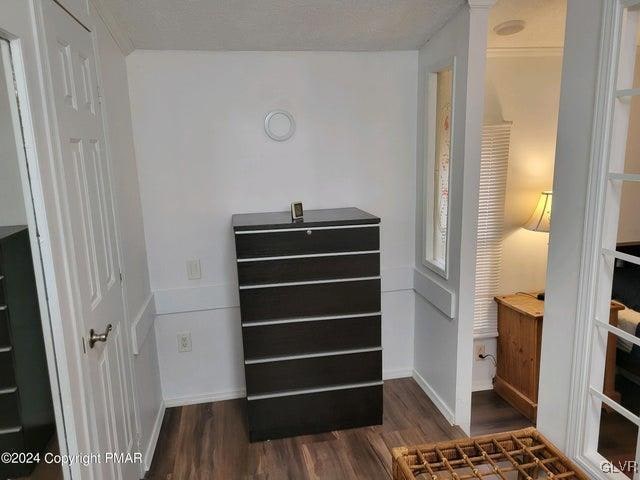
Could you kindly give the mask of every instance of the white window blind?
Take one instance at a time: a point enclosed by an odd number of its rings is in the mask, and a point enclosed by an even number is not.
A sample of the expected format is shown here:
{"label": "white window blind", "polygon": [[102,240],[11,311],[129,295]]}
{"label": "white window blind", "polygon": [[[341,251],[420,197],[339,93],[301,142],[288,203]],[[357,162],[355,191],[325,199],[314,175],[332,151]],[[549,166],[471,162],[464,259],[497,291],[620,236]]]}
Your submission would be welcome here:
{"label": "white window blind", "polygon": [[505,195],[508,164],[511,124],[483,126],[478,219],[475,302],[474,307],[474,338],[497,337],[497,308],[494,300],[498,287],[502,254]]}

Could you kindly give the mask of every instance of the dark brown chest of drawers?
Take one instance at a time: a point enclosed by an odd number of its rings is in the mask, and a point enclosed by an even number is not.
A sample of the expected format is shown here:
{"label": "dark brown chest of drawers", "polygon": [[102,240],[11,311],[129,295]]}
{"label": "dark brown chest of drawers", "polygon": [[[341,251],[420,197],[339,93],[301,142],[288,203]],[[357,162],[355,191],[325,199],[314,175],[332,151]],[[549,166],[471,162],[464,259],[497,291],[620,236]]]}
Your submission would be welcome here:
{"label": "dark brown chest of drawers", "polygon": [[355,208],[307,211],[303,221],[292,222],[288,212],[234,215],[232,222],[234,231],[239,284],[250,439],[257,441],[382,423],[382,380],[380,246],[379,218]]}
{"label": "dark brown chest of drawers", "polygon": [[[54,432],[54,417],[34,271],[28,229],[24,226],[0,227],[0,452],[26,452],[37,453],[43,451]],[[5,463],[0,465],[0,478],[28,476],[36,465],[28,463]]]}

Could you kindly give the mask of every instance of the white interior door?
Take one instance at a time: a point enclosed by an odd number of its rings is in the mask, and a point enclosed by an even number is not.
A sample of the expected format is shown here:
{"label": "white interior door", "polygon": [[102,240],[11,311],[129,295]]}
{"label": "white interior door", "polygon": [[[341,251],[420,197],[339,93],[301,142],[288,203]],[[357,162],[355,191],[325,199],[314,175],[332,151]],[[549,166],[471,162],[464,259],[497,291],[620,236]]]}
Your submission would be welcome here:
{"label": "white interior door", "polygon": [[[92,450],[102,452],[131,453],[133,448],[133,409],[129,402],[129,370],[124,339],[122,288],[118,262],[113,195],[110,169],[105,147],[97,77],[96,61],[92,34],[52,0],[44,0],[44,11],[46,37],[55,105],[61,164],[56,167],[61,169],[63,216],[66,224],[67,248],[73,261],[73,280],[74,300],[82,331],[75,332],[84,345],[83,367],[87,388],[86,394],[92,432]],[[103,462],[92,467],[97,478],[127,480],[137,478],[138,470],[135,463]],[[91,342],[91,331],[104,341]]]}

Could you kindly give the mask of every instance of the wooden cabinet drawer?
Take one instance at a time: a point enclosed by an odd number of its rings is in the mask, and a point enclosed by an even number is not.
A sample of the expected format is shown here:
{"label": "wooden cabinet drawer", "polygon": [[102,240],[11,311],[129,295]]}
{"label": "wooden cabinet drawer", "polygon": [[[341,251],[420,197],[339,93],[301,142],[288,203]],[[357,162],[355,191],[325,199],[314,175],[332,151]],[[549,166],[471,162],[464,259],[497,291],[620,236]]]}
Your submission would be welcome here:
{"label": "wooden cabinet drawer", "polygon": [[11,388],[15,387],[15,380],[12,350],[7,350],[0,352],[0,390],[2,389]]}
{"label": "wooden cabinet drawer", "polygon": [[240,290],[240,299],[241,313],[243,322],[316,316],[327,316],[363,313],[376,313],[380,311],[381,284],[379,279],[299,285],[244,289]]}
{"label": "wooden cabinet drawer", "polygon": [[250,431],[251,442],[305,434],[309,434],[370,425],[378,425],[382,423],[382,415],[383,389],[381,385],[345,389],[248,401],[248,408]]}
{"label": "wooden cabinet drawer", "polygon": [[12,391],[14,392],[0,393],[0,430],[19,427],[21,423],[19,413],[17,390]]}
{"label": "wooden cabinet drawer", "polygon": [[347,255],[270,260],[238,262],[238,278],[240,286],[248,285],[282,283],[347,278],[380,276],[380,260],[378,252],[369,254],[359,254]]}
{"label": "wooden cabinet drawer", "polygon": [[331,351],[377,347],[381,345],[381,315],[344,318],[322,320],[243,327],[244,355],[248,359],[304,354]]}
{"label": "wooden cabinet drawer", "polygon": [[266,233],[244,233],[236,232],[235,237],[237,259],[263,257],[301,255],[357,251],[374,251],[379,250],[379,229],[377,225],[372,227],[313,229],[292,230],[280,232],[275,231]]}
{"label": "wooden cabinet drawer", "polygon": [[285,360],[245,364],[245,372],[247,392],[249,396],[260,394],[285,391],[354,383],[358,383],[375,381],[381,379],[382,365],[382,354],[381,350],[366,352]]}

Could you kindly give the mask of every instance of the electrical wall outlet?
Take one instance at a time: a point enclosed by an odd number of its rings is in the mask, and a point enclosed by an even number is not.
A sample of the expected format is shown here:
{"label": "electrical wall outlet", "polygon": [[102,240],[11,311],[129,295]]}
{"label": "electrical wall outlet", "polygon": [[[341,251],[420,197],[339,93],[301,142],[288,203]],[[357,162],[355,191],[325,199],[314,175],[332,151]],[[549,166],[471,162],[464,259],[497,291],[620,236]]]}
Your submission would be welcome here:
{"label": "electrical wall outlet", "polygon": [[194,280],[201,279],[201,265],[199,259],[195,259],[193,260],[189,260],[186,262],[187,274],[189,280]]}
{"label": "electrical wall outlet", "polygon": [[483,356],[484,357],[486,353],[486,347],[484,343],[479,343],[475,345],[475,357],[476,361],[480,361],[484,360]]}
{"label": "electrical wall outlet", "polygon": [[178,348],[178,352],[183,353],[192,351],[192,343],[191,336],[190,332],[186,332],[182,333],[178,333],[177,336]]}

